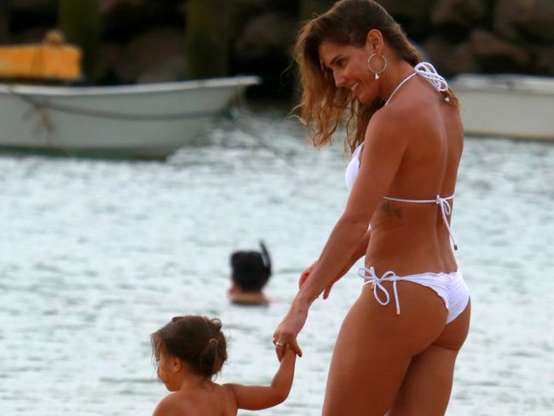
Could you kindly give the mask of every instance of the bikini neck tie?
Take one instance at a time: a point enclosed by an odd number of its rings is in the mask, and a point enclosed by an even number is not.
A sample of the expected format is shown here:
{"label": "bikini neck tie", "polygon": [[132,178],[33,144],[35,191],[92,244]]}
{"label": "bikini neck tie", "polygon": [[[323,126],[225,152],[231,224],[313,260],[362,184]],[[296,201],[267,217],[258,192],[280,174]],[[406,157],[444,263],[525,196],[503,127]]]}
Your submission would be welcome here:
{"label": "bikini neck tie", "polygon": [[424,78],[431,83],[436,90],[440,92],[447,92],[449,88],[446,80],[438,73],[433,65],[427,62],[422,62],[417,64],[414,68],[415,72],[419,75]]}
{"label": "bikini neck tie", "polygon": [[[414,68],[414,72],[405,77],[396,87],[389,96],[384,105],[387,105],[400,88],[408,81],[416,75],[419,75],[431,83],[434,88],[439,92],[447,92],[449,88],[446,80],[438,73],[433,65],[427,62],[422,62],[417,64]],[[444,100],[450,100],[447,96]]]}
{"label": "bikini neck tie", "polygon": [[[385,281],[393,281],[393,290],[396,308],[396,314],[400,315],[400,309],[397,288],[397,282],[400,278],[392,271],[387,271],[380,277],[378,277],[373,266],[366,268],[366,267],[358,269],[358,275],[366,281],[362,285],[373,284],[373,295],[377,302],[383,306],[390,304],[390,295],[387,289],[381,283]],[[381,300],[380,293],[385,295],[385,300]]]}

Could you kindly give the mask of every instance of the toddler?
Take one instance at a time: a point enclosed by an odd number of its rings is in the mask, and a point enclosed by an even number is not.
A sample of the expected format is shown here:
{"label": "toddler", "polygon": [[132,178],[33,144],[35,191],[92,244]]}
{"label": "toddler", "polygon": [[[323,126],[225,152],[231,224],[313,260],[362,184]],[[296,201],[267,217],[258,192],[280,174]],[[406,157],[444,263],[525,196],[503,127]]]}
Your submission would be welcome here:
{"label": "toddler", "polygon": [[202,415],[235,416],[238,409],[258,410],[274,406],[284,401],[290,392],[293,379],[296,355],[289,348],[285,353],[270,386],[249,386],[238,384],[218,384],[212,381],[213,376],[219,372],[227,358],[226,341],[221,329],[221,321],[210,318],[190,315],[175,317],[151,336],[152,346],[158,369],[158,376],[171,393],[159,402],[152,416]]}

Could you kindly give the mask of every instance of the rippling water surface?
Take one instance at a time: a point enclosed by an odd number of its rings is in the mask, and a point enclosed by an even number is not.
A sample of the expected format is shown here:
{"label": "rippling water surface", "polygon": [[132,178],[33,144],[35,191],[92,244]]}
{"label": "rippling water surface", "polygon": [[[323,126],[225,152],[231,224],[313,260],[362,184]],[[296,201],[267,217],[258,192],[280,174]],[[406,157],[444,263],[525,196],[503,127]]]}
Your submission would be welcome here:
{"label": "rippling water surface", "polygon": [[[165,391],[154,375],[148,335],[176,314],[197,313],[221,317],[229,343],[229,360],[218,380],[222,382],[269,383],[276,368],[270,336],[295,292],[298,273],[317,256],[347,197],[342,175],[346,160],[340,145],[319,152],[309,148],[296,124],[277,113],[243,117],[240,126],[221,124],[200,144],[182,149],[167,162],[110,161],[32,156],[0,156],[0,210],[3,223],[0,256],[0,414],[8,416],[111,415],[149,415]],[[460,246],[459,255],[474,303],[471,333],[458,361],[449,415],[552,415],[554,411],[554,245],[554,148],[553,144],[467,139],[460,175],[453,225]],[[319,416],[331,350],[342,318],[360,290],[360,282],[352,270],[334,289],[329,300],[316,302],[300,339],[305,355],[297,364],[297,376],[288,402],[258,415]],[[267,291],[273,301],[269,308],[253,309],[230,306],[225,297],[229,277],[228,256],[235,248],[256,249],[259,238],[264,238],[273,256],[275,271]]]}

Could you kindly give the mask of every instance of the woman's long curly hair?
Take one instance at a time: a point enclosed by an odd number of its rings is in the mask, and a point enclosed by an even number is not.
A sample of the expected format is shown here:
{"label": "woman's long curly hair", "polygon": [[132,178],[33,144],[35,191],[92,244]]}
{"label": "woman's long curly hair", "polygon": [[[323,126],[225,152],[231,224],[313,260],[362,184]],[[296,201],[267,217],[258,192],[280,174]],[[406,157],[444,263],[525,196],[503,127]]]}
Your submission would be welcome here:
{"label": "woman's long curly hair", "polygon": [[[332,72],[322,65],[319,54],[319,47],[323,41],[330,41],[339,44],[361,47],[365,45],[369,30],[376,29],[382,33],[385,42],[399,57],[413,66],[417,65],[421,60],[419,53],[410,42],[400,26],[383,7],[373,0],[340,0],[326,12],[305,23],[301,29],[293,52],[299,69],[299,74],[302,90],[300,102],[297,108],[302,122],[310,129],[313,143],[317,148],[331,142],[333,133],[341,126],[345,126],[347,134],[346,143],[352,152],[364,139],[365,131],[372,115],[385,104],[380,99],[368,104],[361,104],[352,98],[349,90],[335,87]],[[450,91],[445,94],[451,95]]]}

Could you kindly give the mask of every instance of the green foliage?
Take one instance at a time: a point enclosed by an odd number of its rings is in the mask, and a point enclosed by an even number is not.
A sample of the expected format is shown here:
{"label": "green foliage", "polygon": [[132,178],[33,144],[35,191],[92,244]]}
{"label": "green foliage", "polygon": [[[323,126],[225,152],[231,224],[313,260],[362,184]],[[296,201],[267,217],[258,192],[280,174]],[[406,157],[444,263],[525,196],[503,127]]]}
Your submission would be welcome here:
{"label": "green foliage", "polygon": [[228,75],[229,47],[228,31],[229,21],[229,0],[187,0],[187,18],[185,39],[186,59],[187,63],[186,74],[187,78],[202,78],[224,76]]}
{"label": "green foliage", "polygon": [[303,20],[307,20],[313,18],[317,14],[324,12],[330,8],[335,2],[334,0],[300,0],[300,18]]}
{"label": "green foliage", "polygon": [[69,43],[73,43],[81,47],[83,51],[83,66],[86,73],[93,74],[99,47],[101,32],[101,21],[99,0],[58,0],[58,13],[59,25]]}

